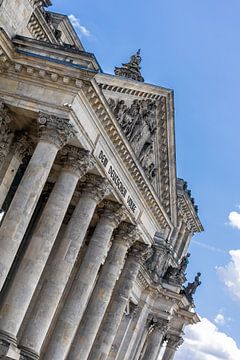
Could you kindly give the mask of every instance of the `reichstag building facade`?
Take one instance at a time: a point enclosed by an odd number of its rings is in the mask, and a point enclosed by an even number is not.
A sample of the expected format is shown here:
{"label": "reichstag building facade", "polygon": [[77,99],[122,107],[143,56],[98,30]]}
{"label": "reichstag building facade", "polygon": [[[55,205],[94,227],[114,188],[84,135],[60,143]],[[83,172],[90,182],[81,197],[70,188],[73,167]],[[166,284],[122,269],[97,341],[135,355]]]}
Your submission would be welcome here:
{"label": "reichstag building facade", "polygon": [[200,273],[188,281],[185,276],[189,259],[188,248],[193,234],[203,230],[194,201],[185,181],[176,177],[173,91],[168,89],[145,83],[141,73],[141,55],[139,50],[130,57],[129,61],[115,68],[115,75],[104,74],[94,55],[85,51],[67,16],[50,11],[51,0],[0,0],[0,206],[1,210],[0,249],[0,359],[17,360],[158,360],[172,360],[183,341],[184,327],[200,320],[195,311],[193,296],[200,283]]}

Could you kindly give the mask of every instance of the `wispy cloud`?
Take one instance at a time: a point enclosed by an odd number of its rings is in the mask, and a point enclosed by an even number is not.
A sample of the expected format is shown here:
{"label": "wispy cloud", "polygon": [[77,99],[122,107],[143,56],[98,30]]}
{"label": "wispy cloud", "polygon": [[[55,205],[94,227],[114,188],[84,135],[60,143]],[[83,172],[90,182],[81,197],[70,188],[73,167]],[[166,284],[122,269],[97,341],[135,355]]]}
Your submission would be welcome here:
{"label": "wispy cloud", "polygon": [[91,36],[91,33],[90,32],[85,26],[81,25],[80,20],[74,15],[72,14],[68,16],[72,24],[76,30],[77,30],[83,35],[87,37]]}
{"label": "wispy cloud", "polygon": [[192,240],[192,243],[197,245],[210,251],[222,253],[226,253],[225,251],[221,249],[214,246],[210,245],[194,240]]}
{"label": "wispy cloud", "polygon": [[218,267],[216,268],[219,275],[221,279],[222,280],[229,291],[234,297],[240,300],[240,250],[233,250],[229,251],[231,258],[231,259],[229,263],[224,267]]}
{"label": "wispy cloud", "polygon": [[240,230],[240,213],[235,211],[231,211],[233,212],[230,212],[229,217],[228,215],[229,223],[231,226]]}

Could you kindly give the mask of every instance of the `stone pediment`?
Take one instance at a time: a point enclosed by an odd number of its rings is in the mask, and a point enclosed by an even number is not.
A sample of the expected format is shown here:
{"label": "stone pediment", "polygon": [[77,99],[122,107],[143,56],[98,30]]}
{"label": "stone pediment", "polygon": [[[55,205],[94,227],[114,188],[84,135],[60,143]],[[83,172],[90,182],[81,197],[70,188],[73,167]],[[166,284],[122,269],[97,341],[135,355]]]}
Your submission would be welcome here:
{"label": "stone pediment", "polygon": [[97,80],[108,102],[110,108],[131,148],[136,160],[144,172],[146,177],[160,200],[165,210],[174,224],[176,220],[176,175],[175,152],[174,127],[173,120],[173,95],[171,90],[138,82],[105,75],[98,75]]}

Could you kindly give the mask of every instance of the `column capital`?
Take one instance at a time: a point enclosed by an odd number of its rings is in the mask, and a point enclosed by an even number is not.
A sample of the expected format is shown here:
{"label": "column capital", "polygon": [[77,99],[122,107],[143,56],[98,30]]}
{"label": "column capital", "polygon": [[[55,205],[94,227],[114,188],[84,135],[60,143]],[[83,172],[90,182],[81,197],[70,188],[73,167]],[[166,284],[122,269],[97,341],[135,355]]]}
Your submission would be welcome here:
{"label": "column capital", "polygon": [[140,239],[140,233],[136,225],[131,224],[126,222],[122,222],[116,230],[115,229],[114,235],[115,241],[119,241],[123,242],[123,241],[127,243],[128,247],[129,247],[134,243]]}
{"label": "column capital", "polygon": [[84,183],[82,184],[81,189],[81,194],[84,195],[91,197],[98,203],[103,200],[105,196],[109,195],[112,189],[110,184],[108,180],[100,176],[92,174],[88,174],[84,177],[86,178]]}
{"label": "column capital", "polygon": [[13,136],[13,134],[8,125],[11,121],[11,117],[8,109],[4,103],[4,102],[0,100],[0,166],[3,163],[8,153]]}
{"label": "column capital", "polygon": [[153,320],[153,328],[162,333],[163,334],[164,334],[168,331],[169,327],[169,320],[158,317],[155,317],[154,315]]}
{"label": "column capital", "polygon": [[108,201],[104,201],[104,205],[103,209],[100,209],[101,217],[103,219],[105,218],[109,223],[110,221],[115,228],[116,228],[122,221],[126,219],[126,209],[120,204],[112,201],[106,200]]}
{"label": "column capital", "polygon": [[27,132],[23,131],[20,131],[16,133],[13,141],[12,147],[14,155],[19,158],[20,162],[26,156],[31,154],[33,150],[33,144]]}
{"label": "column capital", "polygon": [[5,104],[3,100],[0,100],[0,125],[2,126],[10,123],[12,119],[11,120],[11,116],[8,109]]}
{"label": "column capital", "polygon": [[59,149],[66,145],[71,138],[73,138],[76,132],[73,127],[70,123],[69,119],[57,117],[58,116],[47,114],[39,111],[38,121],[39,127],[39,135],[40,139],[46,142],[56,145]]}
{"label": "column capital", "polygon": [[[141,241],[136,241],[133,246],[129,249],[128,257],[131,257],[129,256],[136,258],[137,261],[142,264],[152,255],[152,249],[149,245],[139,242]],[[140,237],[140,234],[139,235]]]}
{"label": "column capital", "polygon": [[85,175],[89,169],[90,170],[95,164],[95,161],[91,155],[90,152],[84,149],[73,146],[67,145],[61,150],[60,157],[63,163],[64,168],[71,171],[75,173],[79,178]]}
{"label": "column capital", "polygon": [[168,333],[166,336],[167,343],[167,347],[171,348],[175,350],[176,350],[182,345],[184,341],[182,337],[182,336],[174,334],[172,334]]}

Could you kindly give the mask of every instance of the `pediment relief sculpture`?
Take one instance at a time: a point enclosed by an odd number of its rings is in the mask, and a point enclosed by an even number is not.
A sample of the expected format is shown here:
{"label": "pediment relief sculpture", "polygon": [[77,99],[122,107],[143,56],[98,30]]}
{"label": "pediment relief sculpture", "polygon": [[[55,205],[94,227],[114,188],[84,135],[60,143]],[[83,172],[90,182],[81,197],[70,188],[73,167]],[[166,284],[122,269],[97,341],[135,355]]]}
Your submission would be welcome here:
{"label": "pediment relief sculpture", "polygon": [[151,182],[156,177],[156,163],[154,151],[154,143],[157,127],[156,115],[157,103],[149,99],[145,100],[139,100],[135,99],[130,107],[126,105],[125,100],[115,100],[111,98],[109,100],[109,104],[122,130],[130,144],[143,169]]}

